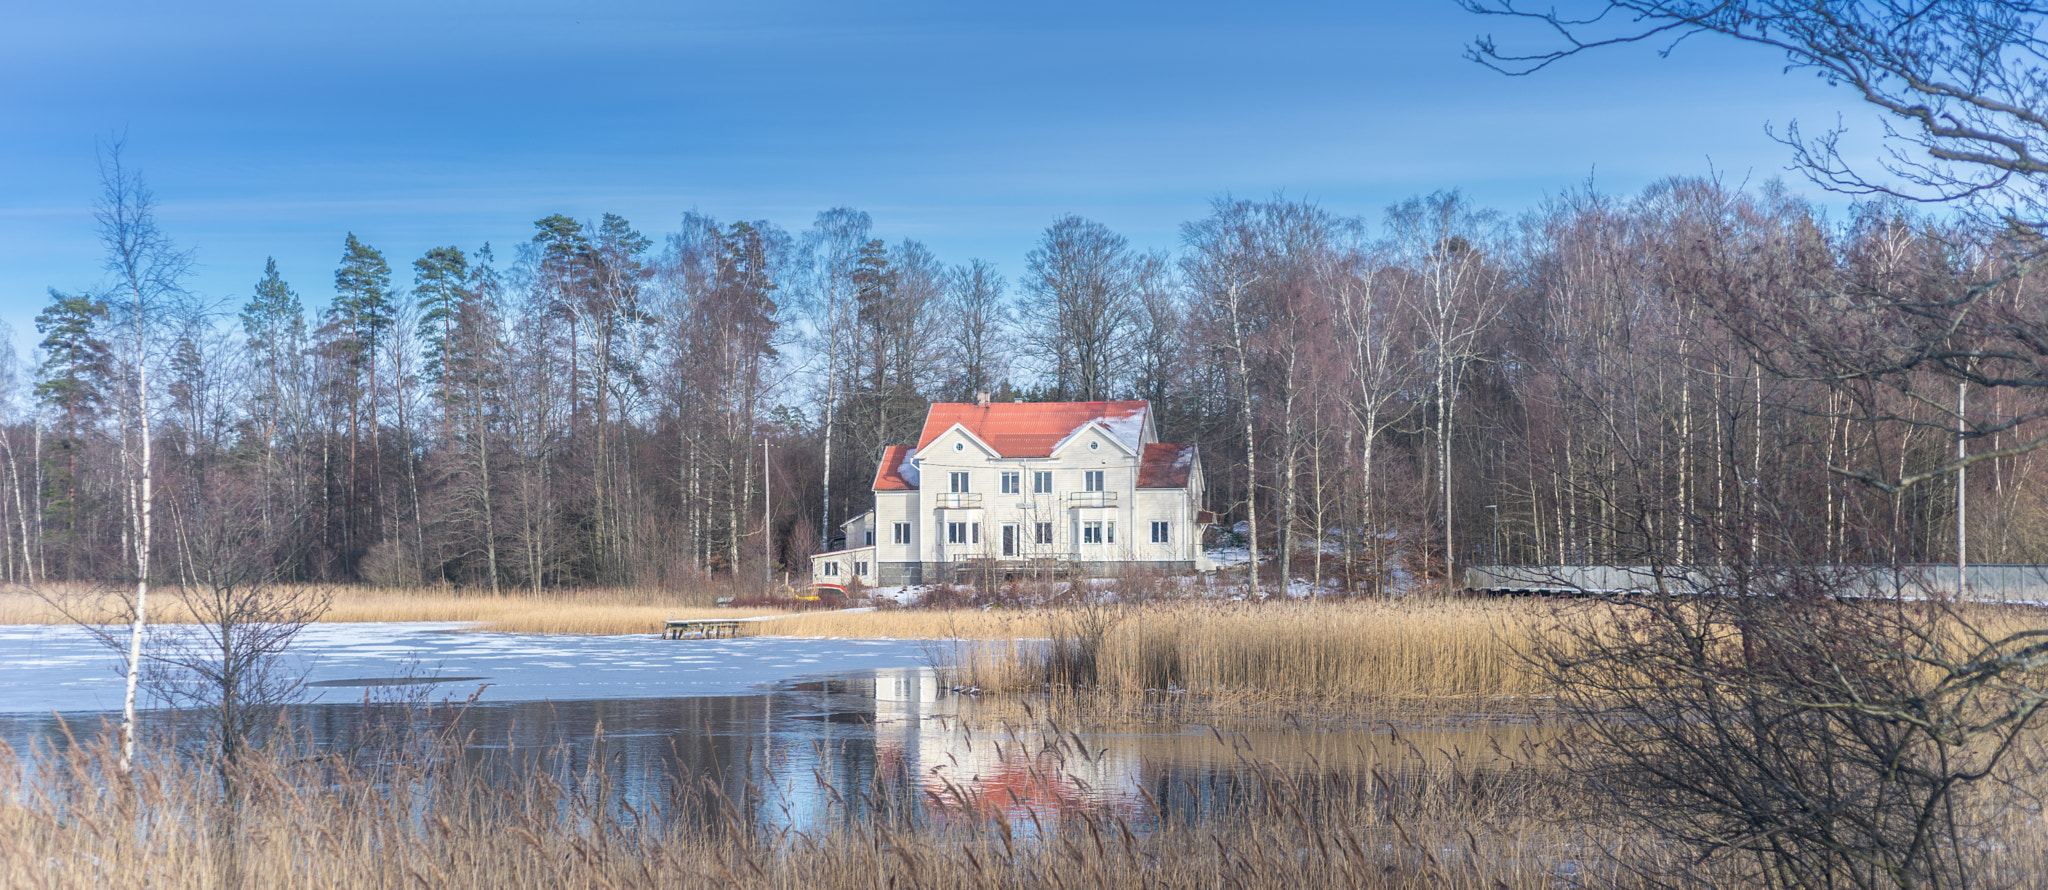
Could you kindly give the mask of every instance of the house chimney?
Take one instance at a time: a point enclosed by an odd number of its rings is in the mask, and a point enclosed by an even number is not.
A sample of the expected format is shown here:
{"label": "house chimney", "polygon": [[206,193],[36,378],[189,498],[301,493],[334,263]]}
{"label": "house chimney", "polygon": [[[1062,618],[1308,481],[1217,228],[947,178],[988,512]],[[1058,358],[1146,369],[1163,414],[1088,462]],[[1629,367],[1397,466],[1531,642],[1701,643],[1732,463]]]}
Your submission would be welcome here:
{"label": "house chimney", "polygon": [[978,406],[985,408],[989,406],[991,398],[990,392],[985,391],[981,391],[976,393],[976,401]]}

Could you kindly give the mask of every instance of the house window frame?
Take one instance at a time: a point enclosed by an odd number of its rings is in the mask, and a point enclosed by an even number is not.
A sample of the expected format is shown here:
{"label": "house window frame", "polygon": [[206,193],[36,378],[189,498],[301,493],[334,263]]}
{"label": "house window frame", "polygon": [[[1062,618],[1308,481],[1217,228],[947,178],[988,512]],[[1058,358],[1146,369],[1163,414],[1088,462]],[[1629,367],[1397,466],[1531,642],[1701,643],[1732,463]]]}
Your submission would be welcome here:
{"label": "house window frame", "polygon": [[1151,542],[1155,544],[1171,544],[1171,521],[1156,520],[1151,522]]}
{"label": "house window frame", "polygon": [[1049,521],[1038,521],[1033,528],[1035,544],[1048,546],[1054,544],[1054,523]]}
{"label": "house window frame", "polygon": [[825,561],[823,565],[824,575],[827,577],[837,577],[839,574],[839,563],[836,561]]}
{"label": "house window frame", "polygon": [[1098,545],[1102,544],[1103,529],[1104,523],[1098,520],[1089,520],[1081,522],[1081,543],[1085,545]]}
{"label": "house window frame", "polygon": [[947,522],[946,533],[946,540],[948,544],[966,544],[968,522]]}
{"label": "house window frame", "polygon": [[966,471],[954,471],[949,473],[949,493],[971,493],[971,474]]}
{"label": "house window frame", "polygon": [[1106,472],[1102,470],[1085,470],[1084,475],[1084,491],[1091,493],[1098,493],[1106,490]]}
{"label": "house window frame", "polygon": [[894,522],[894,544],[901,545],[908,545],[912,543],[911,522]]}
{"label": "house window frame", "polygon": [[1001,473],[1000,482],[1001,493],[1007,495],[1018,494],[1022,492],[1021,471],[1005,471]]}
{"label": "house window frame", "polygon": [[1054,492],[1053,472],[1049,470],[1038,470],[1033,472],[1033,494],[1050,494]]}

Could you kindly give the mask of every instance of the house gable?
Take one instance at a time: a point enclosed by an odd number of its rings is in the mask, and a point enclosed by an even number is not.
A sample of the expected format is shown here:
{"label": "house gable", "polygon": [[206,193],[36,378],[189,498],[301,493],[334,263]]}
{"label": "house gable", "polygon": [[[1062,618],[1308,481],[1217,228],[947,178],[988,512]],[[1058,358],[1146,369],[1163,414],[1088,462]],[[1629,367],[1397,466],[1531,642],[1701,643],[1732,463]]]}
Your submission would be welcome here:
{"label": "house gable", "polygon": [[[1115,429],[1101,421],[1091,420],[1076,429],[1052,448],[1049,456],[1055,458],[1072,457],[1078,454],[1092,451],[1102,453],[1105,457],[1115,454],[1128,458],[1138,457],[1138,443],[1128,440]],[[1142,435],[1142,427],[1138,427],[1138,435]]]}
{"label": "house gable", "polygon": [[963,455],[967,455],[978,449],[982,460],[1001,458],[1003,454],[976,435],[964,425],[956,423],[935,437],[929,439],[915,451],[915,458],[920,461],[929,459],[954,460]]}

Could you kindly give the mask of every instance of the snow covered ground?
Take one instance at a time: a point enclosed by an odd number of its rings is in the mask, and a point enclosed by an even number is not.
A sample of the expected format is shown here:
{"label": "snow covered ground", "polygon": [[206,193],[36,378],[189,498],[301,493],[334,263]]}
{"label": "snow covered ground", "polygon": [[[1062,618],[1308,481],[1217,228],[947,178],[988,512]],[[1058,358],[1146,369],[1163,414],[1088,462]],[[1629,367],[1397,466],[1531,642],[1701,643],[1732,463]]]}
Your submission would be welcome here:
{"label": "snow covered ground", "polygon": [[[318,700],[359,701],[366,681],[407,676],[474,677],[481,679],[441,683],[434,696],[465,697],[482,684],[484,702],[675,697],[750,693],[794,677],[926,665],[926,644],[917,641],[804,639],[780,637],[670,641],[651,635],[602,637],[460,632],[460,622],[321,624],[306,628],[295,647],[295,669],[318,686],[308,691]],[[121,707],[123,661],[77,627],[0,625],[0,714],[113,712]]]}

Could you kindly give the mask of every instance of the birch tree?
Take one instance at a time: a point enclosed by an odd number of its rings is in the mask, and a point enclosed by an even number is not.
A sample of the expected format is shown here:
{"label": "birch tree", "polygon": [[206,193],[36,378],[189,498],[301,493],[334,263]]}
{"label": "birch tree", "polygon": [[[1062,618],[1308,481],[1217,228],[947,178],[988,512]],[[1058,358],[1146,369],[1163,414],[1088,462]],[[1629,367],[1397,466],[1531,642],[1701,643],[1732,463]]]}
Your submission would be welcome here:
{"label": "birch tree", "polygon": [[156,222],[154,197],[138,173],[124,166],[121,143],[115,142],[101,155],[101,195],[94,215],[106,253],[104,268],[112,280],[107,301],[119,311],[120,353],[123,375],[120,399],[122,467],[124,471],[130,560],[135,582],[123,704],[121,768],[131,769],[136,746],[136,696],[143,661],[154,525],[155,487],[152,420],[156,405],[151,386],[153,367],[159,359],[159,327],[175,300],[183,296],[183,281],[190,268],[190,253],[178,249]]}

